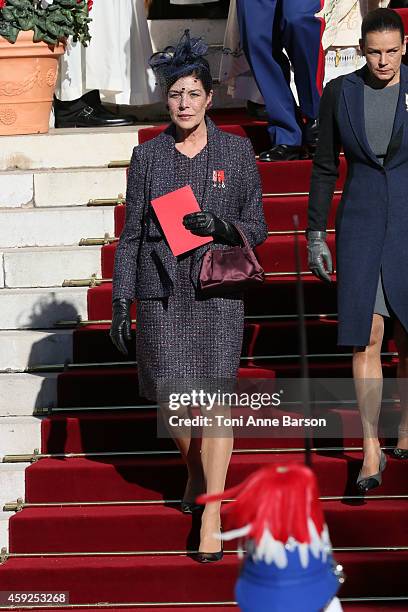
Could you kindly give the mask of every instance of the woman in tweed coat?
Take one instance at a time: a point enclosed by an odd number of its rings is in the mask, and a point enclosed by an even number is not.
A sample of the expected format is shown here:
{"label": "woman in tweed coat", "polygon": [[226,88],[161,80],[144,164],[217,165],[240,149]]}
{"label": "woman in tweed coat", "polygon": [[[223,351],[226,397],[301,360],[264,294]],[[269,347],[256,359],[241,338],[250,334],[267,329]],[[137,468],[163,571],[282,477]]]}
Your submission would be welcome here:
{"label": "woman in tweed coat", "polygon": [[[200,293],[198,286],[201,259],[206,250],[241,243],[235,226],[245,234],[252,247],[260,243],[268,236],[263,213],[260,181],[250,140],[220,131],[206,115],[212,99],[212,83],[208,64],[188,35],[170,57],[159,55],[159,60],[164,59],[157,73],[163,78],[171,120],[170,126],[156,138],[135,148],[132,156],[128,181],[126,223],[116,251],[113,285],[113,315],[111,337],[119,350],[126,351],[124,339],[130,337],[130,303],[137,297],[137,325],[136,336],[139,389],[140,394],[168,408],[161,394],[162,384],[177,383],[183,386],[183,391],[198,389],[193,381],[204,380],[213,388],[221,381],[236,381],[240,359],[244,322],[244,308],[241,294],[205,299]],[[184,429],[182,435],[172,432],[188,470],[188,479],[181,510],[188,513],[199,508],[193,503],[197,495],[203,492],[211,493],[223,490],[233,444],[232,435],[203,433],[201,446],[189,429]],[[203,212],[186,215],[183,220],[185,227],[197,235],[214,237],[212,242],[182,256],[174,257],[149,206],[150,200],[190,184]],[[213,536],[220,531],[220,503],[206,504],[202,517],[198,560],[204,562],[219,560],[222,556],[219,539]]]}

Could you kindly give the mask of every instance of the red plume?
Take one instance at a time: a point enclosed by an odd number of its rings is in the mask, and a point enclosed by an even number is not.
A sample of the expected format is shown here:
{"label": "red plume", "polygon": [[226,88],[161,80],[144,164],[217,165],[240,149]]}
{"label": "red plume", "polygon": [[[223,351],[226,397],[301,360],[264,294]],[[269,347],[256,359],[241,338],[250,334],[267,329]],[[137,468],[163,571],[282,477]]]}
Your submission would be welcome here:
{"label": "red plume", "polygon": [[319,499],[319,492],[316,478],[313,472],[307,467],[301,464],[288,464],[262,468],[249,476],[241,484],[227,490],[223,493],[208,495],[202,495],[197,498],[197,503],[206,503],[236,497],[234,501],[223,507],[222,512],[225,522],[225,530],[238,529],[249,526],[249,531],[246,538],[255,540],[258,545],[266,528],[276,540],[286,543],[289,537],[293,537],[300,543],[311,543],[308,520],[312,520],[319,535],[323,531],[324,523],[324,518]]}

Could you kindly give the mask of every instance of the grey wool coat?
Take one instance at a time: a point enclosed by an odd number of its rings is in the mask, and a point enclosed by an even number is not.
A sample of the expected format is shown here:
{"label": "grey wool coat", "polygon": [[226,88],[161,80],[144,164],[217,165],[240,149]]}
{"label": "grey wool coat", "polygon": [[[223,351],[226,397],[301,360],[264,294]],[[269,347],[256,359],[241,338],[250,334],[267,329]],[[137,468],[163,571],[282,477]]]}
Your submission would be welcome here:
{"label": "grey wool coat", "polygon": [[[175,126],[171,124],[166,130],[153,139],[134,148],[129,171],[126,198],[126,222],[117,247],[115,257],[112,298],[146,299],[161,298],[172,295],[172,287],[178,259],[172,254],[152,213],[151,200],[169,192],[168,186],[174,184]],[[252,248],[267,239],[267,229],[263,213],[261,183],[252,146],[249,139],[223,132],[207,117],[206,121],[208,134],[208,163],[207,182],[204,193],[203,202],[199,202],[201,209],[213,212],[220,218],[233,223],[244,232]],[[214,241],[195,250],[191,258],[190,279],[197,288],[202,258],[208,248],[221,248],[220,244]],[[215,171],[224,170],[224,187],[213,181]]]}

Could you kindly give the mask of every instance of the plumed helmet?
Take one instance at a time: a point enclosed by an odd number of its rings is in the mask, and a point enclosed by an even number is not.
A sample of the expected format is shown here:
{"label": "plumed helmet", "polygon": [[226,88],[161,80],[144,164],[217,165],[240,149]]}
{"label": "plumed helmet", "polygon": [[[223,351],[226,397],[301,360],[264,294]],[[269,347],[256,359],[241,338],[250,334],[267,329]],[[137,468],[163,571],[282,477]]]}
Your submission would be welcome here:
{"label": "plumed helmet", "polygon": [[337,566],[332,556],[332,548],[320,501],[317,480],[313,472],[307,467],[300,464],[266,466],[256,471],[240,484],[219,494],[203,495],[197,498],[197,503],[208,503],[225,499],[236,498],[222,508],[223,523],[228,530],[221,535],[222,540],[240,539],[245,542],[246,555],[235,590],[237,602],[242,612],[313,612],[324,608],[334,597],[344,579],[341,566]]}

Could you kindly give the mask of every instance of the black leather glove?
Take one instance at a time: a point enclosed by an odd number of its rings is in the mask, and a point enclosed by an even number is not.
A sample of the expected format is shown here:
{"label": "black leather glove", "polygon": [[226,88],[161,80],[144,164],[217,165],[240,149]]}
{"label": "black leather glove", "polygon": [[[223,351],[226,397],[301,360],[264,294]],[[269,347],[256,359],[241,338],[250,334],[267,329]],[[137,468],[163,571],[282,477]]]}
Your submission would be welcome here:
{"label": "black leather glove", "polygon": [[130,341],[131,339],[131,324],[130,309],[132,300],[125,298],[118,298],[113,301],[112,306],[112,323],[110,331],[110,338],[117,349],[123,354],[128,355],[128,351],[125,344],[125,340]]}
{"label": "black leather glove", "polygon": [[331,254],[326,242],[326,232],[324,231],[307,230],[306,237],[307,235],[308,262],[309,268],[315,276],[327,282],[331,282],[330,274],[333,272],[332,259]]}
{"label": "black leather glove", "polygon": [[213,213],[205,211],[200,211],[198,212],[188,214],[183,217],[183,225],[194,234],[200,236],[213,236],[217,241],[232,245],[236,245],[241,244],[241,239],[240,235],[233,225],[220,219]]}

